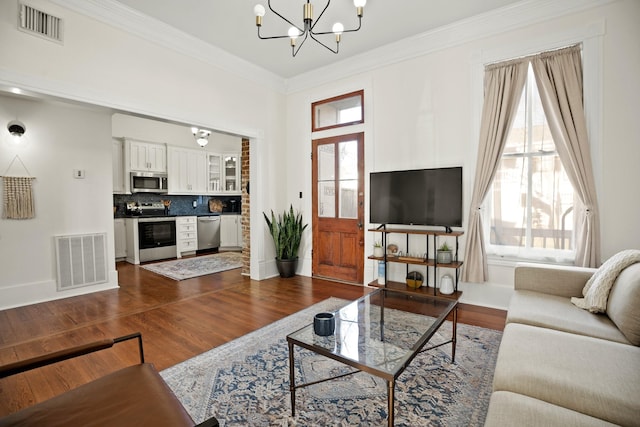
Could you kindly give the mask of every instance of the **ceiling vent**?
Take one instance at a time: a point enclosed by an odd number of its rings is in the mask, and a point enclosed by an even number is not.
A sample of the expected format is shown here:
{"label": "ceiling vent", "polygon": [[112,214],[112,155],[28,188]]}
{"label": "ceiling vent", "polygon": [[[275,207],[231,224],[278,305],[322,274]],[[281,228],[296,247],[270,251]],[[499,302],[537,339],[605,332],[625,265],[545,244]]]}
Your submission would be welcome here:
{"label": "ceiling vent", "polygon": [[20,30],[42,37],[46,39],[62,43],[63,39],[63,20],[60,18],[34,8],[26,4],[20,3],[19,21],[18,26]]}

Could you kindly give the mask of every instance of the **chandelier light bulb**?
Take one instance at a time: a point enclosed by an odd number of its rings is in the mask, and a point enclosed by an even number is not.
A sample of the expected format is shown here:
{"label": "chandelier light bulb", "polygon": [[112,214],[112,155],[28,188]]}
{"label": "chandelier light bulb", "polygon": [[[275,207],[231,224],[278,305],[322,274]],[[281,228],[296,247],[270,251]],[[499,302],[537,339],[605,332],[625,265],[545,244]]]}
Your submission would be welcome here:
{"label": "chandelier light bulb", "polygon": [[264,16],[266,11],[263,5],[259,4],[256,4],[254,7],[254,14],[257,16],[262,17]]}
{"label": "chandelier light bulb", "polygon": [[332,28],[332,32],[336,34],[342,34],[344,31],[344,26],[340,22],[336,22],[333,26]]}
{"label": "chandelier light bulb", "polygon": [[355,7],[364,7],[366,5],[366,1],[368,0],[354,0],[354,2],[353,2]]}
{"label": "chandelier light bulb", "polygon": [[292,39],[296,39],[300,34],[299,30],[296,27],[292,26],[288,31],[288,36]]}

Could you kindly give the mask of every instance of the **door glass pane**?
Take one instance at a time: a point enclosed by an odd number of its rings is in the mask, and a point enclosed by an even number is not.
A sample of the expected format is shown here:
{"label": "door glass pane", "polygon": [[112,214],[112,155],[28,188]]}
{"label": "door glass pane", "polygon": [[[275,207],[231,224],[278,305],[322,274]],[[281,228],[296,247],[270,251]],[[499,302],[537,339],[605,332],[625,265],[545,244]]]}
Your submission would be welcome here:
{"label": "door glass pane", "polygon": [[340,180],[340,218],[347,219],[353,219],[357,218],[357,193],[358,181],[357,180]]}
{"label": "door glass pane", "polygon": [[334,218],[336,213],[335,198],[335,144],[318,145],[317,151],[318,165],[318,216]]}
{"label": "door glass pane", "polygon": [[318,217],[327,217],[331,218],[335,217],[336,212],[335,201],[335,181],[326,181],[324,182],[318,182]]}
{"label": "door glass pane", "polygon": [[318,181],[326,181],[335,179],[335,145],[331,144],[324,145],[318,145]]}
{"label": "door glass pane", "polygon": [[356,140],[339,143],[339,180],[352,179],[358,179],[358,154],[357,150],[358,146]]}

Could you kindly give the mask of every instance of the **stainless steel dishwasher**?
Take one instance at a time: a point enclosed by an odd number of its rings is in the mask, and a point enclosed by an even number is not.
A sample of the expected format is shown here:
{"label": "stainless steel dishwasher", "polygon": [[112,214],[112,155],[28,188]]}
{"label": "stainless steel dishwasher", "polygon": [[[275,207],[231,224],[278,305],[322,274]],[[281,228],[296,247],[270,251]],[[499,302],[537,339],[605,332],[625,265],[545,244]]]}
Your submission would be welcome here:
{"label": "stainless steel dishwasher", "polygon": [[199,216],[197,224],[197,237],[198,245],[197,249],[200,250],[214,249],[219,247],[220,243],[220,215],[212,215],[210,216]]}

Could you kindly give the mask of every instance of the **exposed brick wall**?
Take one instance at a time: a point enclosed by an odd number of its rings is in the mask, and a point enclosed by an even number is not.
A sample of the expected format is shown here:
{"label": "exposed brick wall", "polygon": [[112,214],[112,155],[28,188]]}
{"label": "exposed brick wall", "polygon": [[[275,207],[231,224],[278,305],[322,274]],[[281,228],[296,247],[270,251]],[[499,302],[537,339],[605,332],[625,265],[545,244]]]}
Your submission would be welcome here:
{"label": "exposed brick wall", "polygon": [[[242,230],[242,238],[243,244],[242,253],[243,259],[242,274],[250,275],[250,196],[246,190],[247,183],[249,183],[250,175],[250,143],[248,139],[242,139],[241,158],[241,180],[242,198],[241,202],[242,210],[241,214]],[[249,189],[251,192],[251,184]]]}

